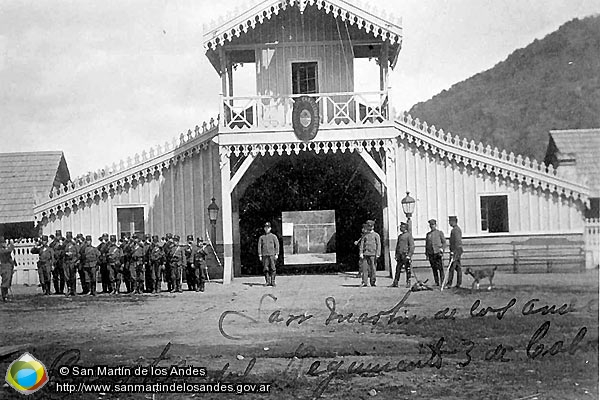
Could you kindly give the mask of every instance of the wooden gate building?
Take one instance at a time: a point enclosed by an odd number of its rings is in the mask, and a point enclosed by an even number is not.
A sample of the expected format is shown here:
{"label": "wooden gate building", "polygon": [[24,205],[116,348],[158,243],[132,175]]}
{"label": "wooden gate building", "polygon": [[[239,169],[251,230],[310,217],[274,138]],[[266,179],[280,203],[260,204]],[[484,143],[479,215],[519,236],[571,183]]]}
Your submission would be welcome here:
{"label": "wooden gate building", "polygon": [[[207,209],[213,197],[219,209],[215,241],[222,253],[224,283],[241,273],[242,261],[251,248],[248,227],[251,212],[264,219],[276,218],[278,210],[274,204],[326,204],[340,212],[340,219],[359,234],[362,215],[377,219],[376,229],[383,238],[385,251],[383,263],[386,269],[391,269],[398,224],[406,218],[400,205],[408,190],[417,201],[412,223],[421,256],[415,261],[423,263],[422,246],[429,218],[435,218],[446,232],[448,215],[457,215],[472,254],[464,264],[481,265],[490,262],[490,249],[500,255],[494,262],[508,264],[510,243],[534,236],[582,240],[589,187],[561,175],[550,165],[448,133],[406,114],[395,114],[390,105],[389,70],[395,68],[402,47],[402,31],[398,20],[341,0],[266,0],[240,14],[232,15],[204,32],[205,53],[222,82],[220,117],[179,136],[176,140],[139,153],[125,161],[72,180],[36,203],[35,215],[45,234],[60,230],[94,235],[142,232],[163,235],[168,232],[203,237],[210,228]],[[237,64],[252,64],[256,71],[256,95],[238,97],[233,84]],[[380,89],[369,93],[355,91],[357,59],[368,59],[379,67],[372,79]],[[363,190],[374,199],[372,210],[357,209],[355,216],[344,199]],[[273,171],[284,167],[293,169],[292,180],[301,186],[279,182],[281,201],[264,186],[277,184]],[[331,178],[331,186],[315,184],[314,194],[310,183]],[[342,175],[361,185],[337,183]]]}

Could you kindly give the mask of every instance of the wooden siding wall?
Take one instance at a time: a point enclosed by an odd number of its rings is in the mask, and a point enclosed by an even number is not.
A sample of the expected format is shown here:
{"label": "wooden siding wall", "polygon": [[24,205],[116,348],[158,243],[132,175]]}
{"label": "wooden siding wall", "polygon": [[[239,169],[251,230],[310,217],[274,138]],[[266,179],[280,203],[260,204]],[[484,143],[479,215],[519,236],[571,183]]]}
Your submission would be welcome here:
{"label": "wooden siding wall", "polygon": [[[291,95],[291,62],[302,61],[318,61],[319,91],[323,93],[344,92],[354,92],[354,77],[353,52],[351,41],[376,41],[373,36],[341,21],[336,21],[331,14],[326,14],[313,7],[308,7],[302,16],[297,7],[291,7],[238,38],[223,47],[226,52],[236,48],[256,48],[257,93],[263,95]],[[379,75],[372,77],[378,82]],[[374,54],[375,59],[380,54]]]}
{"label": "wooden siding wall", "polygon": [[[423,237],[429,229],[427,221],[432,218],[438,220],[438,228],[447,233],[449,232],[448,215],[457,215],[464,236],[504,235],[502,234],[490,234],[481,231],[480,195],[506,195],[508,199],[509,231],[506,235],[573,233],[582,234],[584,226],[583,214],[584,204],[580,201],[574,201],[550,192],[525,186],[518,187],[514,182],[485,173],[480,172],[472,167],[448,161],[400,140],[396,152],[397,196],[398,206],[408,190],[417,201],[413,220],[413,233],[416,238]],[[406,219],[400,207],[398,213],[399,222]]]}
{"label": "wooden siding wall", "polygon": [[[179,234],[183,241],[188,234],[204,237],[206,230],[210,231],[207,209],[212,197],[220,199],[221,188],[218,146],[210,142],[208,149],[204,149],[163,170],[160,175],[157,171],[151,180],[144,180],[116,191],[113,196],[106,195],[82,206],[60,212],[56,218],[42,220],[43,235],[53,234],[57,230],[62,230],[63,236],[68,230],[74,233],[92,234],[94,246],[98,244],[97,238],[104,233],[117,235],[117,208],[122,207],[144,207],[144,220],[146,233],[162,236],[167,233]],[[222,223],[219,217],[216,242],[222,242]]]}
{"label": "wooden siding wall", "polygon": [[[347,41],[343,44],[309,44],[286,46],[278,46],[273,48],[257,49],[257,94],[262,95],[292,95],[292,62],[313,61],[318,62],[318,92],[323,93],[354,92],[354,67],[351,49]],[[374,75],[373,80],[379,79]]]}

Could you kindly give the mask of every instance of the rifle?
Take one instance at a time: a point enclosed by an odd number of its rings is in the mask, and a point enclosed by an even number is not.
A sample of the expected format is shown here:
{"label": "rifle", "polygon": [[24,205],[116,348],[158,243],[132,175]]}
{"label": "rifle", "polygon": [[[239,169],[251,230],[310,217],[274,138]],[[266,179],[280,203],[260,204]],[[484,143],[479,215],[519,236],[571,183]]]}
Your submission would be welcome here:
{"label": "rifle", "polygon": [[447,282],[450,269],[451,266],[454,260],[454,256],[452,255],[449,260],[449,263],[447,268],[446,273],[444,277],[440,291],[443,291],[444,287]]}

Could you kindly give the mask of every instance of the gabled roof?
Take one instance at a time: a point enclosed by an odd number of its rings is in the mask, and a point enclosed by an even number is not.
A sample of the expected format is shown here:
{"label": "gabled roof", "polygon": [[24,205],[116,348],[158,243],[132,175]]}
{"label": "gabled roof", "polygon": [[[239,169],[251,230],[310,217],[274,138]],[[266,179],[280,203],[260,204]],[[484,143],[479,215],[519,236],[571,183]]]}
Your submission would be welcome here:
{"label": "gabled roof", "polygon": [[213,52],[219,47],[235,39],[269,19],[290,7],[298,7],[302,13],[308,6],[315,6],[327,14],[331,14],[342,21],[366,31],[383,42],[387,40],[395,49],[390,61],[393,68],[396,62],[402,40],[402,30],[399,19],[393,18],[389,12],[383,11],[371,10],[367,2],[358,6],[347,0],[264,0],[242,13],[231,14],[215,23],[209,28],[204,28],[204,47],[207,53]]}
{"label": "gabled roof", "polygon": [[10,223],[34,221],[34,214],[33,209],[36,196],[49,194],[53,188],[70,181],[69,173],[63,153],[58,151],[42,152],[0,153],[0,223]]}
{"label": "gabled roof", "polygon": [[[571,157],[575,159],[575,167],[578,175],[587,180],[587,184],[591,189],[593,197],[600,197],[600,129],[576,129],[574,130],[554,130],[550,131],[551,140],[554,144],[555,148],[554,154],[560,159],[566,157]],[[552,143],[548,146],[551,151]],[[558,168],[561,167],[559,162]]]}

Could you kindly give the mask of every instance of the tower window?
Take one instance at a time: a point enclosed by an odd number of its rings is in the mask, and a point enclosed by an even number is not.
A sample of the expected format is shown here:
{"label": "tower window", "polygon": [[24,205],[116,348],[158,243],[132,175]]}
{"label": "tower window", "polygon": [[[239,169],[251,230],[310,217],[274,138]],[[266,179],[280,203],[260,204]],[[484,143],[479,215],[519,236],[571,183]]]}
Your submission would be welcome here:
{"label": "tower window", "polygon": [[292,63],[292,90],[293,94],[314,94],[318,92],[317,72],[318,74],[317,62],[305,62],[303,63]]}

